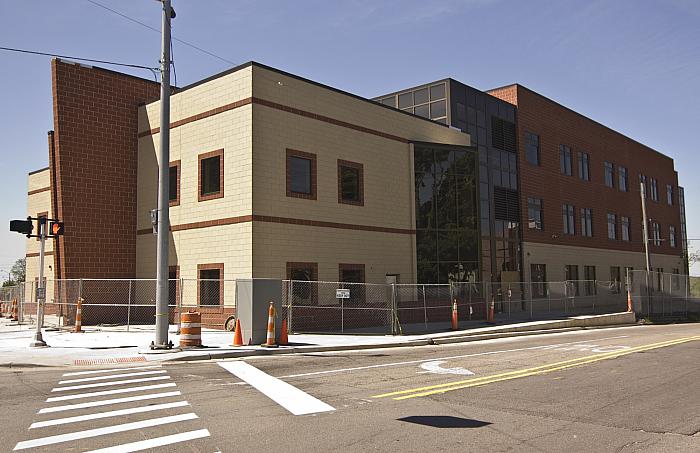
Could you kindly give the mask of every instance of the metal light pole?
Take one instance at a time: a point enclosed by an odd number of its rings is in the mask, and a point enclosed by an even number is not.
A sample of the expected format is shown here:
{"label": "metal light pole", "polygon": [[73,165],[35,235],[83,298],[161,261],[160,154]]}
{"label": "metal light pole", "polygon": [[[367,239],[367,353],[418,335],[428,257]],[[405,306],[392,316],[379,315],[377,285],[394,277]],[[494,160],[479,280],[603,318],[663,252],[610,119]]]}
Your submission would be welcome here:
{"label": "metal light pole", "polygon": [[42,336],[42,330],[44,318],[44,308],[46,287],[44,281],[44,267],[45,243],[47,232],[47,219],[41,216],[38,220],[40,243],[39,279],[36,292],[37,316],[35,336],[30,344],[30,347],[44,347],[48,346]]}
{"label": "metal light pole", "polygon": [[652,292],[649,284],[650,282],[651,262],[649,250],[649,241],[648,222],[646,208],[646,188],[644,182],[640,182],[640,190],[643,224],[643,237],[645,249],[646,281],[645,279],[646,285],[648,301],[648,306],[649,314],[651,314]]}
{"label": "metal light pole", "polygon": [[169,144],[170,96],[170,22],[174,14],[171,7],[171,0],[162,0],[162,44],[161,67],[161,82],[160,137],[157,229],[157,269],[156,300],[156,337],[155,342],[151,344],[151,349],[172,349],[172,343],[168,341],[168,305],[169,299],[168,276],[169,228]]}

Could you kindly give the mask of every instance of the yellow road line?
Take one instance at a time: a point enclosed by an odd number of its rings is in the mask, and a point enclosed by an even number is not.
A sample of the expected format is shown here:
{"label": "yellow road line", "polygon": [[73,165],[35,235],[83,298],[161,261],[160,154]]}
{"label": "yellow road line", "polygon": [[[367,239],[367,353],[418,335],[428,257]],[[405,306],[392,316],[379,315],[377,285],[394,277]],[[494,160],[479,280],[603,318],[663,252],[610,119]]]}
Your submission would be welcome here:
{"label": "yellow road line", "polygon": [[463,388],[473,387],[501,381],[545,373],[569,368],[638,352],[699,340],[700,336],[694,336],[634,347],[626,350],[603,353],[535,367],[476,378],[417,388],[386,393],[374,396],[372,398],[381,398],[400,395],[408,395],[394,398],[398,400],[446,392]]}

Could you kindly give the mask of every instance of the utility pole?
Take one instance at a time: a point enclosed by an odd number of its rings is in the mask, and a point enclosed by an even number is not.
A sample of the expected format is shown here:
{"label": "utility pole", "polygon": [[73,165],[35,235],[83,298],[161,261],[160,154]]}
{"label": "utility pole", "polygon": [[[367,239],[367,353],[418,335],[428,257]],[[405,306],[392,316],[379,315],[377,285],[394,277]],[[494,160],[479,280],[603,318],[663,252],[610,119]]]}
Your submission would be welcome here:
{"label": "utility pole", "polygon": [[40,240],[40,251],[39,278],[35,296],[37,307],[37,314],[36,329],[34,337],[29,347],[45,347],[49,345],[43,340],[42,332],[44,317],[44,307],[46,295],[46,289],[44,279],[44,268],[45,244],[47,233],[47,221],[46,217],[39,217],[38,222],[38,232]]}
{"label": "utility pole", "polygon": [[168,306],[169,300],[168,273],[169,233],[169,134],[170,110],[170,44],[171,40],[170,21],[174,16],[174,12],[171,7],[171,0],[162,0],[162,41],[161,70],[160,140],[157,227],[157,267],[156,300],[156,341],[150,345],[151,349],[172,349],[172,342],[168,341]]}
{"label": "utility pole", "polygon": [[646,188],[644,182],[640,182],[640,190],[643,224],[643,237],[645,249],[646,280],[646,286],[648,301],[649,314],[651,314],[652,294],[650,286],[650,282],[651,262],[649,250],[649,241],[648,222],[646,208]]}

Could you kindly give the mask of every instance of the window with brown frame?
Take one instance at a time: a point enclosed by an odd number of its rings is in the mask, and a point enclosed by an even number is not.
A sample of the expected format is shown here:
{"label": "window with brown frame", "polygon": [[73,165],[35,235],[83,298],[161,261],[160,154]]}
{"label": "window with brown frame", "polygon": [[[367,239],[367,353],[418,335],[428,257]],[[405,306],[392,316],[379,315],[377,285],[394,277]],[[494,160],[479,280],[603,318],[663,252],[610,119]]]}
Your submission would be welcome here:
{"label": "window with brown frame", "polygon": [[179,266],[169,266],[168,271],[168,302],[169,306],[177,307],[179,300]]}
{"label": "window with brown frame", "polygon": [[365,283],[365,264],[339,264],[339,282],[346,283],[350,283],[350,285],[346,285],[345,288],[350,290],[350,298],[346,301],[351,302],[365,302],[365,289],[364,285],[355,283]]}
{"label": "window with brown frame", "polygon": [[360,206],[364,206],[363,182],[363,164],[338,159],[338,202],[340,203]]}
{"label": "window with brown frame", "polygon": [[223,308],[224,288],[224,263],[212,263],[210,264],[202,264],[198,265],[198,277],[197,296],[198,306],[202,307]]}
{"label": "window with brown frame", "polygon": [[223,185],[224,179],[224,149],[218,150],[198,155],[198,198],[199,202],[224,197],[224,192]]}
{"label": "window with brown frame", "polygon": [[178,206],[180,203],[180,160],[170,162],[169,171],[169,206]]}
{"label": "window with brown frame", "polygon": [[317,200],[317,158],[315,154],[290,149],[286,150],[286,193],[288,197],[292,197]]}
{"label": "window with brown frame", "polygon": [[291,282],[291,288],[293,300],[293,304],[302,305],[316,305],[318,292],[316,282],[318,279],[318,264],[309,262],[287,262],[287,277]]}

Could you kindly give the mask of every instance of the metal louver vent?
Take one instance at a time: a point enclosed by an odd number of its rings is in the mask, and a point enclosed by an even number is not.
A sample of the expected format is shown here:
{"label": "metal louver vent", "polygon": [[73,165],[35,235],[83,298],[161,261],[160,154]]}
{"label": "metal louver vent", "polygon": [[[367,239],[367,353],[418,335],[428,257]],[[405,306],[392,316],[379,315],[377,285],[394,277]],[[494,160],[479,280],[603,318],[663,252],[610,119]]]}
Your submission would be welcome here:
{"label": "metal louver vent", "polygon": [[492,132],[492,146],[499,149],[511,152],[517,152],[516,143],[516,139],[515,124],[497,117],[493,116],[491,118]]}
{"label": "metal louver vent", "polygon": [[496,220],[515,222],[520,222],[519,207],[518,192],[516,191],[499,187],[494,187],[494,215]]}

